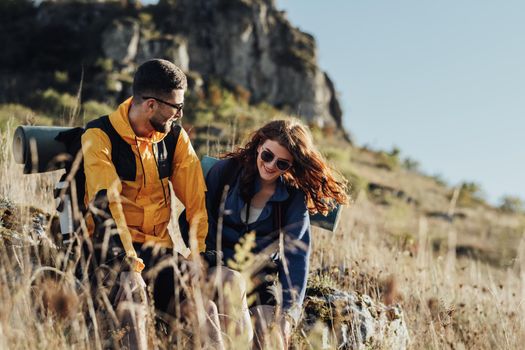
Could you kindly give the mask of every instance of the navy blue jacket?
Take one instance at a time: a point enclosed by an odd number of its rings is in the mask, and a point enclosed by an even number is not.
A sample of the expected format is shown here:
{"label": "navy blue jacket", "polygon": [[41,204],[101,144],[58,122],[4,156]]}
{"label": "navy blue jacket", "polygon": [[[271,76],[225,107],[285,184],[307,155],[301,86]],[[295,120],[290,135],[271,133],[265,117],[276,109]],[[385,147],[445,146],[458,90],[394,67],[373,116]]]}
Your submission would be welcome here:
{"label": "navy blue jacket", "polygon": [[[283,292],[283,310],[288,313],[297,320],[304,299],[309,265],[309,257],[311,249],[310,238],[310,222],[304,193],[297,189],[289,187],[279,177],[275,192],[263,209],[257,221],[246,226],[240,216],[241,210],[246,203],[241,197],[239,184],[240,172],[236,174],[237,178],[229,190],[225,203],[225,214],[223,219],[222,238],[222,247],[217,247],[217,203],[214,203],[217,197],[217,191],[224,192],[220,185],[231,181],[220,180],[224,173],[225,166],[232,166],[232,160],[225,159],[218,162],[211,168],[206,177],[207,192],[206,199],[209,227],[206,243],[207,249],[222,250],[224,255],[224,262],[234,257],[234,247],[247,232],[256,231],[256,245],[253,252],[258,254],[273,243],[277,254],[279,247],[278,243],[279,237],[274,234],[273,202],[286,202],[287,206],[282,208],[281,226],[284,233],[284,258],[286,262],[286,266],[276,253],[272,255],[278,267],[279,277]],[[258,192],[262,186],[258,177],[255,184],[254,194]]]}

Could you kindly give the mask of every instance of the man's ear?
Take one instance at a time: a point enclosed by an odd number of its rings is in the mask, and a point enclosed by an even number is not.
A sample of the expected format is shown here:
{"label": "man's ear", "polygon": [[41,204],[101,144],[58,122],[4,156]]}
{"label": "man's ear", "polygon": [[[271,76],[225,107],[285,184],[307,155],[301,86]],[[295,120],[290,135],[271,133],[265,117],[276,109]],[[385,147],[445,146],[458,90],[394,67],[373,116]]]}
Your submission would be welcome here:
{"label": "man's ear", "polygon": [[146,110],[148,112],[152,112],[154,110],[155,106],[154,100],[150,99],[144,102],[145,111]]}

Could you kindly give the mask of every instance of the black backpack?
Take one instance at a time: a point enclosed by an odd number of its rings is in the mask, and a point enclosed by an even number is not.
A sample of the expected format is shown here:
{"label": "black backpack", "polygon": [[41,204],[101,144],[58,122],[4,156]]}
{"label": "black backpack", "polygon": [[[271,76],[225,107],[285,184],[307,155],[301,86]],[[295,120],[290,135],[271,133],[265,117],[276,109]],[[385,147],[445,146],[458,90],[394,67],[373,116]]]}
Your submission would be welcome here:
{"label": "black backpack", "polygon": [[[126,143],[114,128],[107,115],[87,123],[86,128],[78,127],[59,133],[55,139],[63,143],[66,147],[69,160],[65,162],[65,172],[60,179],[59,185],[55,190],[54,196],[58,199],[58,210],[61,216],[73,216],[65,219],[70,221],[69,230],[61,229],[61,237],[57,240],[65,245],[70,243],[74,233],[78,231],[81,221],[89,211],[84,204],[86,177],[84,171],[83,161],[80,154],[82,146],[81,137],[88,128],[98,128],[104,131],[108,136],[112,145],[112,157],[120,178],[129,181],[130,166],[135,166],[133,156],[132,161],[119,155],[126,152],[132,152],[130,145]],[[163,161],[159,166],[159,174],[170,172],[172,162],[181,128],[179,124],[173,124],[170,132],[161,142],[157,143],[160,164],[161,157]],[[93,201],[93,205],[110,217],[109,209],[105,192],[101,191]],[[167,163],[169,168],[165,169]],[[97,222],[95,217],[95,227]]]}

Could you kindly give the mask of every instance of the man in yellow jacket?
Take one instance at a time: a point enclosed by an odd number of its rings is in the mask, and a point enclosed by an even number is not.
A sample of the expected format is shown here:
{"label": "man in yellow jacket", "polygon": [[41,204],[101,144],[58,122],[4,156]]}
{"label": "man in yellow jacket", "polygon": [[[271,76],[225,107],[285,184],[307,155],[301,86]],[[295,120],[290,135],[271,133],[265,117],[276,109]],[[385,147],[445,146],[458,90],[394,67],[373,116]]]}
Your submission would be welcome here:
{"label": "man in yellow jacket", "polygon": [[184,93],[187,87],[186,75],[172,63],[165,60],[155,59],[143,63],[135,73],[133,84],[133,96],[126,100],[111,114],[88,123],[82,138],[82,147],[86,180],[86,202],[90,204],[100,193],[107,197],[110,213],[115,222],[122,245],[134,271],[141,272],[151,259],[151,252],[143,255],[143,247],[152,245],[169,251],[173,244],[168,233],[171,209],[169,182],[173,185],[174,192],[186,209],[186,219],[192,228],[196,228],[199,252],[205,251],[205,241],[208,227],[205,200],[205,184],[200,163],[186,132],[182,128],[179,135],[173,136],[172,123],[183,116]]}

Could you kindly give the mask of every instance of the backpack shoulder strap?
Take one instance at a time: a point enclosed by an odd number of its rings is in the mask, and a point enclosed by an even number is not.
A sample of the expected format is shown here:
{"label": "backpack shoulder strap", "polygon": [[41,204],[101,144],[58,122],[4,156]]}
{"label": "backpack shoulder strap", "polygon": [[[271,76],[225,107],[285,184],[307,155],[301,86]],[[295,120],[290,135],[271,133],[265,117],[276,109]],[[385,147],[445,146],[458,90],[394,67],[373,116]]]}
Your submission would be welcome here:
{"label": "backpack shoulder strap", "polygon": [[[77,127],[59,133],[55,139],[65,144],[70,159],[65,164],[65,172],[59,180],[61,182],[65,181],[69,178],[71,178],[71,182],[73,182],[76,190],[76,198],[72,198],[78,207],[81,213],[85,213],[87,210],[84,203],[85,189],[85,185],[86,179],[82,160],[75,172],[71,177],[73,162],[82,148],[81,138],[85,131],[90,128],[99,128],[105,131],[109,137],[108,128],[108,124],[112,128],[107,115],[88,122],[85,128]],[[65,190],[55,190],[55,198],[58,198],[65,194]],[[57,210],[62,212],[64,203],[62,199],[58,205]],[[70,186],[68,183],[68,191],[71,192]]]}
{"label": "backpack shoulder strap", "polygon": [[111,124],[109,120],[109,116],[107,114],[96,119],[92,120],[86,124],[86,129],[97,128],[102,130],[107,134],[111,141],[116,137],[114,136],[119,136],[118,134]]}
{"label": "backpack shoulder strap", "polygon": [[242,167],[240,163],[234,158],[229,158],[225,160],[228,163],[224,165],[220,174],[218,174],[219,178],[219,182],[217,188],[217,190],[213,199],[212,204],[214,202],[215,216],[218,217],[221,200],[224,189],[227,184],[230,188],[233,186],[241,171]]}
{"label": "backpack shoulder strap", "polygon": [[121,180],[130,181],[135,181],[136,177],[136,166],[135,157],[131,145],[126,142],[115,129],[111,123],[108,115],[106,115],[89,122],[86,126],[86,130],[93,128],[97,128],[103,131],[109,138],[111,145],[111,156],[112,162],[116,169],[118,175]]}
{"label": "backpack shoulder strap", "polygon": [[[167,151],[167,157],[169,160],[173,160],[177,143],[178,141],[181,130],[181,126],[177,124],[173,125],[170,131],[162,141],[157,144],[159,146],[163,143],[165,144],[165,147]],[[159,151],[163,151],[160,148],[159,149]]]}
{"label": "backpack shoulder strap", "polygon": [[157,164],[159,172],[160,177],[163,178],[171,176],[172,172],[172,166],[177,144],[180,134],[181,130],[181,126],[177,124],[173,124],[171,129],[164,139],[156,144],[157,150]]}
{"label": "backpack shoulder strap", "polygon": [[178,124],[174,124],[172,127],[172,131],[171,134],[172,134],[175,141],[175,146],[176,146],[181,130],[182,126]]}

